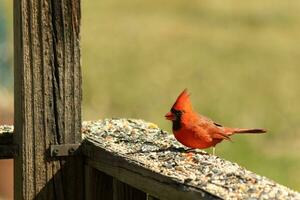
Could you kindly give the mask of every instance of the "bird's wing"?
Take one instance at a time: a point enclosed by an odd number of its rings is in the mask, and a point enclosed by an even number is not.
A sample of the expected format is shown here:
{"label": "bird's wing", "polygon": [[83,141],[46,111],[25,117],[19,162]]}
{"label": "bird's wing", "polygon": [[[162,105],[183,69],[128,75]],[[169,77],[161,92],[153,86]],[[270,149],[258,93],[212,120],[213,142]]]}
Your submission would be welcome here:
{"label": "bird's wing", "polygon": [[214,133],[212,137],[215,139],[221,139],[230,140],[231,142],[231,139],[226,133],[222,132],[218,132]]}
{"label": "bird's wing", "polygon": [[208,118],[204,116],[200,116],[200,122],[198,126],[205,128],[207,133],[209,134],[210,138],[215,139],[222,139],[231,140],[224,130],[225,128],[221,125]]}
{"label": "bird's wing", "polygon": [[224,126],[220,124],[216,122],[215,122],[209,118],[201,115],[199,115],[200,119],[201,119],[206,122],[209,123],[214,124],[214,125],[219,127],[223,127]]}
{"label": "bird's wing", "polygon": [[192,128],[193,132],[193,137],[194,135],[195,139],[200,139],[201,141],[208,142],[206,143],[212,142],[213,139],[209,133],[207,129],[203,128],[204,127],[197,125],[199,124],[195,124]]}
{"label": "bird's wing", "polygon": [[213,124],[219,127],[223,127],[221,124],[214,122],[213,123]]}

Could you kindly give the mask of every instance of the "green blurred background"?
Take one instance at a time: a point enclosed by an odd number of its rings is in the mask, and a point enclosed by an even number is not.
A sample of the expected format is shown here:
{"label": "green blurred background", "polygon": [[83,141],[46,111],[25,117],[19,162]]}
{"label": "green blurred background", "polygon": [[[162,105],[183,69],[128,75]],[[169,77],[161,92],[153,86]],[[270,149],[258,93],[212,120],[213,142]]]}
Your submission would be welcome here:
{"label": "green blurred background", "polygon": [[[92,1],[82,0],[82,59],[84,100],[83,105],[83,120],[92,120],[109,117],[121,117],[140,118],[150,121],[171,132],[171,124],[162,117],[170,108],[179,93],[185,88],[189,89],[194,107],[199,112],[226,126],[239,127],[267,128],[269,132],[264,135],[253,135],[233,136],[233,142],[224,142],[218,145],[216,151],[218,156],[236,162],[250,170],[266,176],[296,190],[300,190],[300,101],[300,1],[291,1],[269,0],[265,1],[209,0],[153,0],[149,1],[129,0],[108,0]],[[12,38],[11,25],[12,27],[11,11],[7,12],[8,38]],[[11,10],[12,6],[11,1],[5,0],[5,6]]]}

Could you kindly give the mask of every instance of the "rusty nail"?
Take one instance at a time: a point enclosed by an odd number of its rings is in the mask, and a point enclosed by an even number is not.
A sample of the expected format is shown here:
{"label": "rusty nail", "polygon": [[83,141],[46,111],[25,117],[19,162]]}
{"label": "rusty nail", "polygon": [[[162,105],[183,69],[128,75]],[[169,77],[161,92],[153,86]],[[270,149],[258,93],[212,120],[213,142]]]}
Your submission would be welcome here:
{"label": "rusty nail", "polygon": [[71,147],[68,152],[69,154],[73,154],[75,152],[75,148],[73,147]]}
{"label": "rusty nail", "polygon": [[59,151],[58,149],[53,149],[53,154],[56,155],[60,152]]}

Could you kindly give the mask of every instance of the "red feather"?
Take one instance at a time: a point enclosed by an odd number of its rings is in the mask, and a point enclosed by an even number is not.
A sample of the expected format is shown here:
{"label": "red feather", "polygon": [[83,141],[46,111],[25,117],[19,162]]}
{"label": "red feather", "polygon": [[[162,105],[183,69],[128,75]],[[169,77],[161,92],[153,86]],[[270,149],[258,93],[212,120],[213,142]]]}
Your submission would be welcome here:
{"label": "red feather", "polygon": [[170,112],[165,115],[165,117],[173,122],[173,133],[175,137],[179,142],[188,147],[193,148],[198,148],[203,149],[207,148],[212,147],[219,143],[223,140],[230,140],[230,136],[234,134],[245,133],[264,133],[267,131],[264,129],[250,129],[230,128],[224,127],[214,122],[210,119],[206,117],[200,115],[193,111],[192,105],[186,88],[178,97],[176,101],[172,107]]}

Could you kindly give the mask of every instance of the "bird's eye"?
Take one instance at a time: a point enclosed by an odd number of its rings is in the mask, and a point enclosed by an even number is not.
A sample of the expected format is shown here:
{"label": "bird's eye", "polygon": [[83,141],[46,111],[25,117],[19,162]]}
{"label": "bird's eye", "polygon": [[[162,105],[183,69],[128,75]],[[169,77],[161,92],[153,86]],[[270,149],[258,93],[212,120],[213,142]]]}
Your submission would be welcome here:
{"label": "bird's eye", "polygon": [[175,115],[177,116],[181,116],[182,112],[178,110],[176,110]]}
{"label": "bird's eye", "polygon": [[174,109],[173,107],[171,110],[171,111],[175,116],[180,117],[181,117],[183,111],[184,113],[184,111]]}

